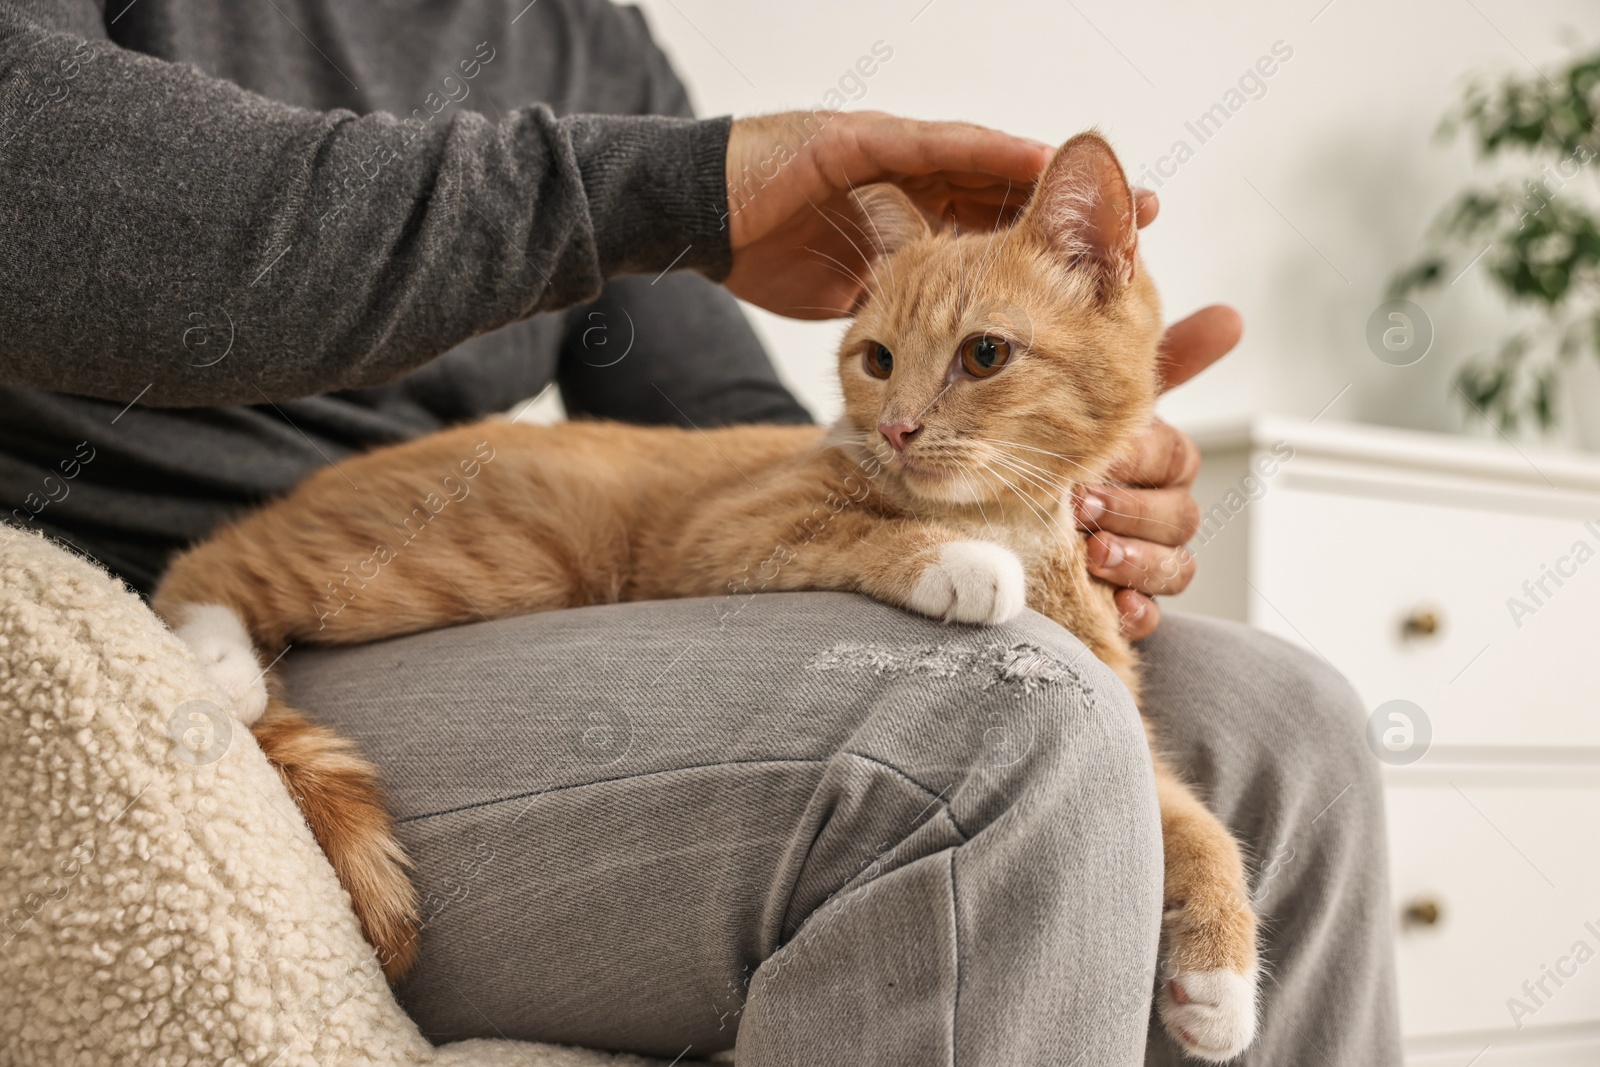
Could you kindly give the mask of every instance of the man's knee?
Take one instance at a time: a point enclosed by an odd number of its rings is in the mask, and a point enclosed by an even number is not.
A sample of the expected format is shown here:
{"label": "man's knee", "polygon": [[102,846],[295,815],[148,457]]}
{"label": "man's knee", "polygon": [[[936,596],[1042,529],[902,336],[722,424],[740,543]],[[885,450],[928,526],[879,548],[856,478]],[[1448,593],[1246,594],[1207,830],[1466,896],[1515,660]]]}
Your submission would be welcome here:
{"label": "man's knee", "polygon": [[1179,747],[1195,761],[1194,773],[1204,775],[1223,749],[1306,776],[1372,774],[1372,760],[1364,741],[1364,716],[1359,697],[1338,671],[1320,657],[1269,634],[1233,623],[1172,615],[1139,647],[1145,664],[1145,711],[1158,725],[1163,741]]}
{"label": "man's knee", "polygon": [[1378,764],[1365,743],[1365,713],[1359,697],[1345,679],[1321,657],[1265,633],[1235,624],[1173,615],[1142,647],[1146,664],[1145,712],[1155,720],[1162,745],[1201,787],[1212,807],[1242,836],[1254,842],[1263,873],[1312,852],[1330,859],[1370,856],[1383,841],[1383,806]]}
{"label": "man's knee", "polygon": [[867,878],[949,848],[958,850],[965,864],[996,864],[1015,873],[1020,895],[1088,892],[1081,878],[1086,861],[1111,883],[1096,890],[1122,900],[1134,916],[1159,911],[1161,858],[1160,827],[1149,748],[1132,697],[1118,677],[1063,628],[1033,612],[999,626],[946,628],[869,605],[861,610],[875,619],[873,642],[861,642],[855,610],[845,610],[827,668],[855,675],[862,723],[833,759],[817,797],[831,820],[853,812],[855,837],[868,822],[875,847],[867,870],[831,872],[831,882]]}
{"label": "man's knee", "polygon": [[794,598],[795,606],[809,606],[826,596],[833,613],[825,642],[805,655],[805,668],[832,680],[832,695],[852,704],[853,729],[840,740],[837,759],[875,763],[889,773],[903,774],[947,806],[965,834],[1020,805],[1053,805],[1076,809],[1079,819],[1143,819],[1155,798],[1149,751],[1133,698],[1114,673],[1062,627],[1034,612],[991,627],[948,627],[863,599],[807,592]]}
{"label": "man's knee", "polygon": [[989,627],[942,628],[906,615],[901,626],[884,627],[878,617],[880,639],[869,644],[847,641],[833,645],[811,661],[814,667],[857,674],[863,709],[863,728],[849,743],[853,751],[879,755],[887,762],[931,769],[933,778],[969,777],[991,783],[1021,783],[1070,774],[1085,760],[1125,773],[1148,774],[1149,756],[1132,698],[1118,678],[1060,626],[1032,612],[1010,623]]}

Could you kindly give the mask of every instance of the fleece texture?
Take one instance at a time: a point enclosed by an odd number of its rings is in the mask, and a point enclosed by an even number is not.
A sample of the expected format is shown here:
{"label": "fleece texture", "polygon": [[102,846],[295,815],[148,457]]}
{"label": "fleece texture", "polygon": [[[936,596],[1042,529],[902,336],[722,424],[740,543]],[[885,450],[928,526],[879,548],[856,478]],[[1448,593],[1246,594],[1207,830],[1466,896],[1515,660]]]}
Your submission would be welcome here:
{"label": "fleece texture", "polygon": [[278,777],[181,643],[119,580],[42,538],[0,526],[0,845],[0,1065],[255,1065],[281,1067],[504,1065],[524,1067],[645,1067],[654,1060],[507,1041],[473,1041],[433,1048],[398,1006],[362,936],[346,896]]}

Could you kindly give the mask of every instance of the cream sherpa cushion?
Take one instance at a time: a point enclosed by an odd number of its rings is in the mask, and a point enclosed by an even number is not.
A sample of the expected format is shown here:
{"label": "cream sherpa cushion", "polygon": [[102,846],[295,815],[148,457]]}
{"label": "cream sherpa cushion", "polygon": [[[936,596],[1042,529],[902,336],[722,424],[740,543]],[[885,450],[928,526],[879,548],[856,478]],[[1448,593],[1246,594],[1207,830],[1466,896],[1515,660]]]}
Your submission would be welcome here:
{"label": "cream sherpa cushion", "polygon": [[186,650],[137,597],[99,568],[33,536],[0,526],[0,903],[0,1064],[248,1065],[302,1067],[498,1064],[543,1067],[646,1065],[643,1059],[505,1041],[472,1041],[434,1049],[393,999],[330,866],[249,733],[217,711],[224,699],[199,672]]}

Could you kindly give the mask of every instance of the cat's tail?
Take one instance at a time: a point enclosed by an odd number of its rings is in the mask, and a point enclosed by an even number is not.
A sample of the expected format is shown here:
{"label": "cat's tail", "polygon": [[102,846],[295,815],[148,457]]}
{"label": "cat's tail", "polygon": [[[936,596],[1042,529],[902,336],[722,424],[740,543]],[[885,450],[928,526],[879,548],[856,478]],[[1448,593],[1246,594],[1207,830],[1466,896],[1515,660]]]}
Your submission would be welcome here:
{"label": "cat's tail", "polygon": [[406,872],[411,864],[394,834],[376,769],[360,755],[354,744],[331,729],[311,722],[274,694],[252,731],[261,749],[278,772],[349,895],[366,939],[376,948],[385,976],[393,983],[410,968],[416,954],[420,915],[418,896]]}

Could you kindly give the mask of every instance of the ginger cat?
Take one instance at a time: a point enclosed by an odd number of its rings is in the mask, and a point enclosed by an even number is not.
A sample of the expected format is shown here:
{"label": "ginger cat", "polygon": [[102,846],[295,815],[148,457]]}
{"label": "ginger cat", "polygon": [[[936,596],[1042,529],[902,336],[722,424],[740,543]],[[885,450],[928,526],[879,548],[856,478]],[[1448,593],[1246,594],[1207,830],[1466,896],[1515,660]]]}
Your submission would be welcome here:
{"label": "ginger cat", "polygon": [[[600,603],[727,594],[731,590],[852,590],[951,623],[999,624],[1029,606],[1067,627],[1139,694],[1136,656],[1121,632],[1110,588],[1091,579],[1069,502],[1074,484],[1097,481],[1152,414],[1162,323],[1156,293],[1138,260],[1134,200],[1114,153],[1092,132],[1063,144],[1014,225],[989,235],[939,232],[898,188],[875,185],[855,194],[874,281],[839,349],[846,415],[834,429],[751,426],[702,431],[575,422],[550,428],[489,420],[365,455],[314,475],[289,495],[221,531],[174,562],[153,602],[232,697],[326,850],[392,979],[413,959],[419,909],[371,767],[341,738],[287,708],[261,670],[291,643],[351,644],[486,618]],[[1159,757],[1154,758],[1166,862],[1159,1016],[1188,1053],[1214,1062],[1232,1058],[1253,1040],[1257,975],[1255,931],[1240,851],[1227,831]]]}

